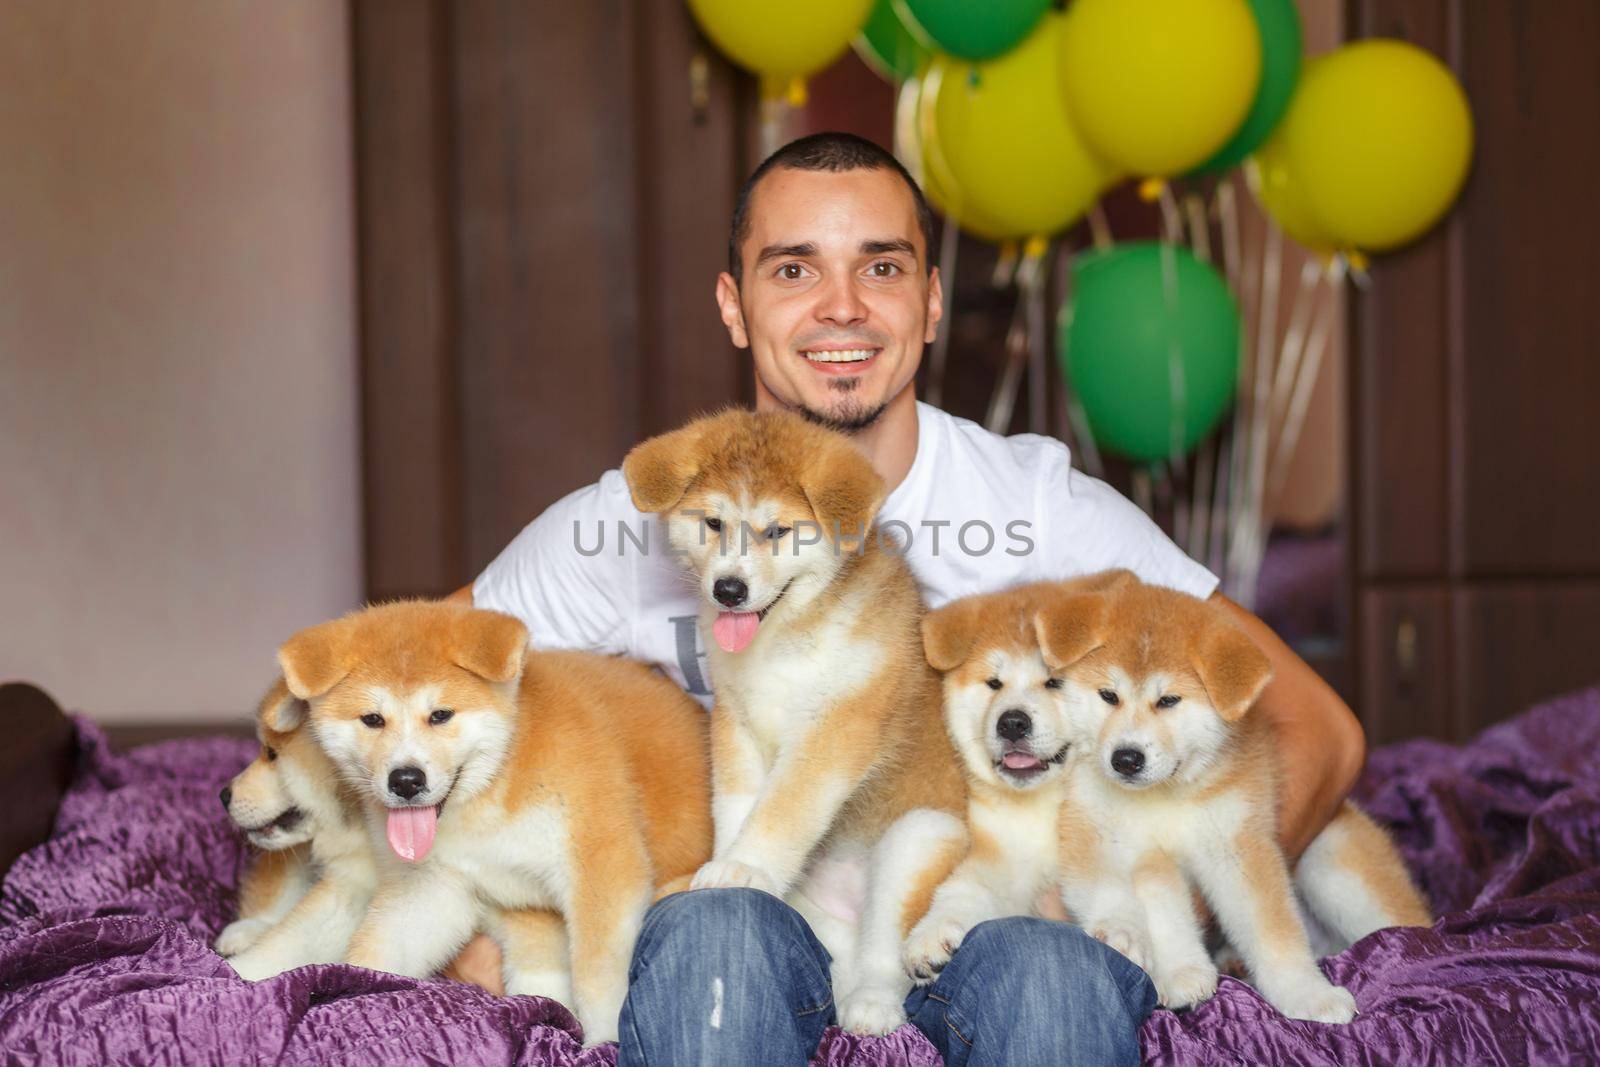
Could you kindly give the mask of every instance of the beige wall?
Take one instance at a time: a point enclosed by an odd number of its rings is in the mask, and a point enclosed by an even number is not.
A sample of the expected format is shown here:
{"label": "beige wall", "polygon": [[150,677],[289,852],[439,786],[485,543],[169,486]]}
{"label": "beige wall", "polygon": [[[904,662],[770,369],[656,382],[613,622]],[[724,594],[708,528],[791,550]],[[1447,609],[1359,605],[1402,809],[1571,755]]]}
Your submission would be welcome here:
{"label": "beige wall", "polygon": [[269,681],[274,645],[295,628],[353,607],[360,591],[353,241],[346,17],[343,3],[216,0],[5,0],[0,5],[0,676],[36,680],[66,704],[108,721],[237,715]]}

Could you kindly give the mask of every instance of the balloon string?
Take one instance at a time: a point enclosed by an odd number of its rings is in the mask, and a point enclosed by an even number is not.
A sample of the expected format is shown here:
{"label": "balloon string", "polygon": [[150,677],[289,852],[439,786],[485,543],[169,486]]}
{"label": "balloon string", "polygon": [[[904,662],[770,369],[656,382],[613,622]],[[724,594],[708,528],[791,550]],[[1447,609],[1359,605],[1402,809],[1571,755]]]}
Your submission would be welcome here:
{"label": "balloon string", "polygon": [[1061,416],[1062,437],[1067,443],[1074,461],[1083,470],[1095,477],[1104,476],[1101,460],[1084,412],[1064,370],[1069,364],[1068,349],[1071,318],[1072,254],[1067,242],[1058,243],[1057,261],[1053,274],[1057,312],[1057,364],[1063,371],[1059,378],[1060,386],[1055,396]]}
{"label": "balloon string", "polygon": [[926,397],[931,406],[941,407],[946,375],[950,338],[953,331],[952,313],[954,301],[960,230],[954,219],[946,217],[942,228],[939,267],[942,296],[942,317],[931,350]]}
{"label": "balloon string", "polygon": [[1101,202],[1097,201],[1088,208],[1087,218],[1093,243],[1097,250],[1102,251],[1109,249],[1113,244],[1113,237],[1105,211]]}
{"label": "balloon string", "polygon": [[1004,369],[992,395],[985,419],[985,425],[991,432],[1003,434],[1009,432],[1017,394],[1020,388],[1023,370],[1027,362],[1028,339],[1026,325],[1026,303],[1020,288],[1005,339],[1006,359]]}
{"label": "balloon string", "polygon": [[1307,344],[1303,362],[1294,384],[1293,392],[1280,438],[1275,448],[1268,480],[1267,500],[1275,502],[1284,487],[1303,428],[1310,401],[1320,372],[1320,365],[1339,315],[1339,298],[1344,282],[1344,273],[1340,265],[1335,264],[1328,275],[1329,293],[1319,320]]}
{"label": "balloon string", "polygon": [[1306,258],[1301,268],[1289,325],[1284,335],[1271,396],[1270,409],[1270,426],[1275,429],[1281,427],[1300,362],[1303,355],[1324,272],[1316,258]]}
{"label": "balloon string", "polygon": [[1049,260],[1049,240],[1037,237],[1029,241],[1029,248],[1019,284],[1019,298],[1026,301],[1029,360],[1029,430],[1033,433],[1043,434],[1048,432],[1047,403],[1048,345],[1046,325],[1045,290]]}
{"label": "balloon string", "polygon": [[1252,340],[1260,277],[1257,261],[1262,251],[1260,241],[1249,244],[1250,257],[1247,262],[1241,234],[1241,221],[1235,176],[1231,175],[1216,188],[1216,204],[1222,236],[1224,261],[1230,287],[1238,299],[1241,329],[1235,387],[1235,402],[1225,443],[1226,462],[1220,462],[1213,516],[1212,550],[1215,561],[1211,569],[1220,576],[1230,594],[1236,590],[1227,568],[1229,532],[1236,528],[1238,502],[1242,496],[1243,462],[1247,453],[1245,445],[1250,407],[1247,384],[1252,380],[1254,346]]}
{"label": "balloon string", "polygon": [[1242,605],[1248,608],[1254,605],[1256,572],[1250,563],[1250,548],[1246,540],[1258,525],[1262,496],[1267,438],[1267,402],[1281,282],[1284,234],[1274,224],[1266,228],[1265,247],[1262,259],[1254,374],[1246,439],[1235,445],[1247,444],[1249,451],[1243,468],[1242,489],[1231,536],[1229,569]]}
{"label": "balloon string", "polygon": [[1162,239],[1165,243],[1174,244],[1183,242],[1183,225],[1176,201],[1169,184],[1161,182],[1157,199],[1161,213]]}
{"label": "balloon string", "polygon": [[1225,559],[1228,512],[1232,490],[1229,478],[1234,468],[1235,435],[1230,433],[1219,437],[1218,475],[1215,485],[1215,497],[1211,511],[1211,525],[1209,550],[1205,563],[1214,574],[1222,575],[1225,570]]}

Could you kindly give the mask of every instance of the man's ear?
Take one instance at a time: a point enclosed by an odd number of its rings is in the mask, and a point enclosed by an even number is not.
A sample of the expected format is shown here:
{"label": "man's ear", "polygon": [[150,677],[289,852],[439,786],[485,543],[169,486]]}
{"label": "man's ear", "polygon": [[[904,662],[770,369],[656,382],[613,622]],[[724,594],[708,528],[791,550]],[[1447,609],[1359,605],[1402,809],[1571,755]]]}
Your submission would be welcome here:
{"label": "man's ear", "polygon": [[853,539],[864,537],[867,526],[876,514],[886,494],[884,483],[867,458],[846,437],[830,433],[824,446],[810,453],[800,478],[800,486],[826,535]]}
{"label": "man's ear", "polygon": [[1245,633],[1231,622],[1219,617],[1200,638],[1193,667],[1212,705],[1224,721],[1237,722],[1262,693],[1272,676],[1271,662]]}
{"label": "man's ear", "polygon": [[696,420],[677,430],[651,438],[634,447],[625,458],[621,468],[635,507],[642,512],[659,514],[669,511],[678,503],[701,468],[706,430],[714,417]]}
{"label": "man's ear", "polygon": [[475,609],[463,611],[455,623],[451,635],[451,659],[459,666],[488,681],[506,683],[519,679],[522,670],[529,634],[524,624],[512,616],[485,610]]}
{"label": "man's ear", "polygon": [[720,316],[729,334],[732,344],[737,348],[743,349],[749,347],[749,340],[743,316],[739,286],[730,273],[726,272],[719,273],[715,293]]}
{"label": "man's ear", "polygon": [[304,720],[309,709],[305,701],[291,693],[283,677],[279,677],[258,704],[256,720],[271,730],[280,733],[288,733],[299,727]]}
{"label": "man's ear", "polygon": [[977,602],[974,598],[964,598],[952,602],[924,616],[921,627],[925,656],[931,666],[942,673],[952,671],[966,661],[973,645],[979,614]]}
{"label": "man's ear", "polygon": [[302,700],[308,700],[325,694],[349,672],[351,665],[348,660],[348,623],[342,618],[302,630],[293,636],[279,648],[277,657],[288,691]]}
{"label": "man's ear", "polygon": [[944,310],[941,277],[938,267],[934,266],[929,272],[928,303],[926,314],[926,323],[924,343],[930,344],[936,341]]}

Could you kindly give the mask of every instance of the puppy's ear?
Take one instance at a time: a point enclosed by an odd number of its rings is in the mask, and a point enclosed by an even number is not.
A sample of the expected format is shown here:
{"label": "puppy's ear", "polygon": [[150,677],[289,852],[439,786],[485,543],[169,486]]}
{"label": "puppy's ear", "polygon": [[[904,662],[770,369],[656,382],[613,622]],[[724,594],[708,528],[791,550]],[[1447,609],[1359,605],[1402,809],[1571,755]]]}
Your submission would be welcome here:
{"label": "puppy's ear", "polygon": [[800,486],[826,536],[860,540],[886,495],[884,483],[864,454],[841,435],[829,434],[826,444],[811,453],[800,476]]}
{"label": "puppy's ear", "polygon": [[679,502],[702,466],[709,419],[699,419],[677,430],[648,439],[633,448],[625,458],[621,468],[635,507],[642,512],[659,514],[670,510]]}
{"label": "puppy's ear", "polygon": [[1105,592],[1076,592],[1054,598],[1035,614],[1034,623],[1036,635],[1043,659],[1052,670],[1064,668],[1078,661],[1102,644],[1110,605],[1110,596]]}
{"label": "puppy's ear", "polygon": [[1272,677],[1271,663],[1266,656],[1244,632],[1230,622],[1219,618],[1200,638],[1193,667],[1213,706],[1225,721],[1234,722],[1240,719],[1260,695]]}
{"label": "puppy's ear", "polygon": [[299,727],[304,720],[309,709],[305,701],[291,693],[284,678],[279,677],[258,704],[257,721],[268,729],[280,733],[288,733]]}
{"label": "puppy's ear", "polygon": [[922,619],[921,628],[926,659],[934,669],[943,673],[959,667],[969,657],[974,639],[978,612],[974,598],[963,598],[929,613]]}
{"label": "puppy's ear", "polygon": [[522,671],[529,635],[525,625],[512,616],[492,611],[474,609],[464,611],[455,623],[451,636],[451,658],[457,665],[490,682],[507,683],[516,680]]}
{"label": "puppy's ear", "polygon": [[277,657],[288,691],[302,700],[308,700],[326,693],[348,673],[351,667],[348,657],[348,625],[344,619],[339,619],[308,628],[297,633],[279,648]]}

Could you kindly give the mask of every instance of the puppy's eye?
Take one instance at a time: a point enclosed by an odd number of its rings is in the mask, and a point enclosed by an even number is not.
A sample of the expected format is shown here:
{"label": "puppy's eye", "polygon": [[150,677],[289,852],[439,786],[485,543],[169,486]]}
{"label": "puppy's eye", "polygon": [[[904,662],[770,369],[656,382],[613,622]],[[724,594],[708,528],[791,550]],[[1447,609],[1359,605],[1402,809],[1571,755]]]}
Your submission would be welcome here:
{"label": "puppy's eye", "polygon": [[987,686],[992,690],[998,690],[1002,688],[1003,684],[1001,680],[997,677],[992,677],[986,680]]}
{"label": "puppy's eye", "polygon": [[1063,685],[1063,680],[1056,677],[1050,677],[1044,683],[1044,687],[1053,690],[1059,690]]}
{"label": "puppy's eye", "polygon": [[380,714],[376,713],[369,713],[362,716],[360,720],[363,725],[373,729],[378,729],[383,727],[385,723],[384,717]]}
{"label": "puppy's eye", "polygon": [[1156,702],[1156,707],[1161,709],[1170,708],[1178,704],[1181,698],[1177,695],[1170,694],[1161,696]]}
{"label": "puppy's eye", "polygon": [[278,754],[274,748],[270,747],[266,747],[264,751],[266,759],[270,762],[276,761]]}
{"label": "puppy's eye", "polygon": [[1098,694],[1104,702],[1112,706],[1117,706],[1120,702],[1118,695],[1113,691],[1109,689],[1101,689]]}
{"label": "puppy's eye", "polygon": [[704,521],[707,528],[715,532],[720,532],[723,526],[722,522],[719,518],[711,517],[707,517]]}
{"label": "puppy's eye", "polygon": [[454,713],[452,709],[444,708],[433,710],[429,718],[430,725],[440,725],[447,722],[453,717]]}
{"label": "puppy's eye", "polygon": [[775,541],[781,538],[789,532],[792,528],[775,524],[763,530],[763,537],[770,541]]}

